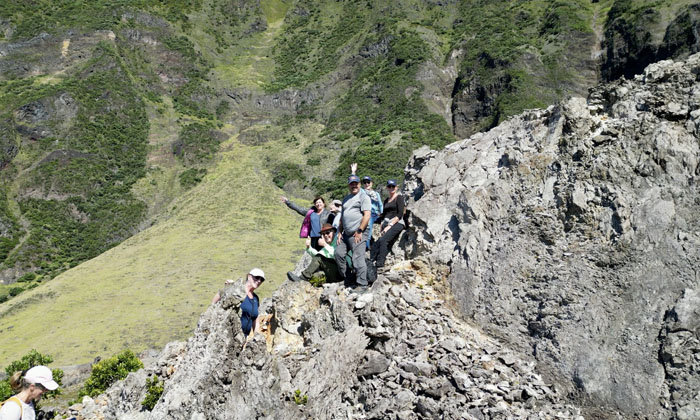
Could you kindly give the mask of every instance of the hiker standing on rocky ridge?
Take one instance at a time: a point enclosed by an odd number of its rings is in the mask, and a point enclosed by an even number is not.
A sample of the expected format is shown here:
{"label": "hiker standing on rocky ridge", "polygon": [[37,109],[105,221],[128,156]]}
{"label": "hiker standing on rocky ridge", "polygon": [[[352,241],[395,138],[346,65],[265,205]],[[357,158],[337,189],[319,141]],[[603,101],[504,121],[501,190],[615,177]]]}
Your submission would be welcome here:
{"label": "hiker standing on rocky ridge", "polygon": [[240,306],[241,312],[241,326],[246,338],[253,331],[258,330],[258,311],[260,302],[259,298],[254,292],[265,280],[264,272],[258,268],[254,268],[247,274],[247,280],[245,284],[245,288],[246,296]]}
{"label": "hiker standing on rocky ridge", "polygon": [[348,250],[352,250],[352,264],[356,272],[356,282],[360,292],[365,290],[368,284],[367,277],[367,266],[365,258],[366,246],[365,242],[368,235],[367,227],[369,222],[371,210],[371,202],[369,196],[361,190],[359,176],[351,175],[348,179],[349,194],[344,198],[342,205],[341,218],[339,230],[339,238],[335,252],[335,259],[341,279],[346,280],[348,268],[345,260]]}
{"label": "hiker standing on rocky ridge", "polygon": [[[367,230],[368,230],[368,236],[366,242],[366,249],[370,250],[370,244],[373,234],[373,225],[383,211],[383,205],[379,191],[373,190],[373,179],[369,176],[364,176],[362,179],[362,185],[363,191],[368,194],[371,201],[371,208],[370,219]],[[356,176],[357,167],[357,163],[351,163],[351,174]]]}
{"label": "hiker standing on rocky ridge", "polygon": [[15,372],[10,378],[9,382],[12,389],[19,392],[4,403],[0,409],[0,420],[35,420],[36,416],[35,409],[35,405],[45,392],[52,391],[58,388],[58,384],[53,379],[51,370],[45,366],[35,366],[28,370]]}
{"label": "hiker standing on rocky ridge", "polygon": [[322,247],[318,246],[318,241],[321,235],[320,232],[321,226],[327,222],[330,214],[330,210],[325,208],[325,200],[320,196],[315,197],[313,201],[313,206],[309,209],[304,208],[291,201],[286,197],[282,196],[280,198],[283,203],[296,212],[305,217],[304,221],[302,224],[302,232],[304,229],[304,224],[306,224],[308,219],[309,226],[308,237],[310,237],[312,242],[311,246],[319,252]]}

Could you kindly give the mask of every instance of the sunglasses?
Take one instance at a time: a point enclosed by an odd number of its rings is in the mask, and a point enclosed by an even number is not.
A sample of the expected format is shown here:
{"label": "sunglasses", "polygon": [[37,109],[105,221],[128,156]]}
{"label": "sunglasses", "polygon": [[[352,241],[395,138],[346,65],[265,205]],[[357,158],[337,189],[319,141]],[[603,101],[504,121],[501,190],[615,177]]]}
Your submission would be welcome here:
{"label": "sunglasses", "polygon": [[388,185],[387,188],[396,188],[396,186],[394,185]]}
{"label": "sunglasses", "polygon": [[372,181],[366,180],[362,182],[364,183],[362,184],[368,184],[372,183]]}
{"label": "sunglasses", "polygon": [[263,282],[265,280],[264,277],[258,276],[252,276],[255,281],[259,282]]}

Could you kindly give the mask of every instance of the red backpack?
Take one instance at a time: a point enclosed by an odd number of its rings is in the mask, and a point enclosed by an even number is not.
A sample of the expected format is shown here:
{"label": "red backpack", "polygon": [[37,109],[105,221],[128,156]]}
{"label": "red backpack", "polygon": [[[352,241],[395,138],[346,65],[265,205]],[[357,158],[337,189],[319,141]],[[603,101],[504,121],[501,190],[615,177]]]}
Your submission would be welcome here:
{"label": "red backpack", "polygon": [[313,207],[312,209],[308,210],[304,219],[302,223],[299,236],[301,237],[299,238],[305,238],[309,237],[310,227],[310,216],[314,211]]}

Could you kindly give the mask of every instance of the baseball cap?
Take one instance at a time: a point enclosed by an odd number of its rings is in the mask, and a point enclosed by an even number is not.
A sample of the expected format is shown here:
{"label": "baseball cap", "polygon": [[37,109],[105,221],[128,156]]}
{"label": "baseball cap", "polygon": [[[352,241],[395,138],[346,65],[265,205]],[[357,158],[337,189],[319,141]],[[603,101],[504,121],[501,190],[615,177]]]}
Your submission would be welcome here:
{"label": "baseball cap", "polygon": [[342,206],[342,202],[343,201],[336,199],[332,201],[332,204],[338,207],[341,207]]}
{"label": "baseball cap", "polygon": [[348,184],[355,182],[359,183],[360,182],[360,178],[359,177],[355,175],[352,175],[348,177]]}
{"label": "baseball cap", "polygon": [[395,180],[391,179],[387,181],[387,186],[397,186],[397,182]]}
{"label": "baseball cap", "polygon": [[24,378],[26,382],[34,384],[39,384],[51,391],[57,389],[59,386],[53,379],[51,370],[45,366],[35,366],[28,370],[25,375]]}
{"label": "baseball cap", "polygon": [[263,278],[263,280],[265,279],[265,275],[263,271],[261,269],[257,268],[253,268],[249,273],[251,275],[255,277],[259,277]]}
{"label": "baseball cap", "polygon": [[362,179],[362,181],[372,181],[372,178],[369,176],[364,176]]}

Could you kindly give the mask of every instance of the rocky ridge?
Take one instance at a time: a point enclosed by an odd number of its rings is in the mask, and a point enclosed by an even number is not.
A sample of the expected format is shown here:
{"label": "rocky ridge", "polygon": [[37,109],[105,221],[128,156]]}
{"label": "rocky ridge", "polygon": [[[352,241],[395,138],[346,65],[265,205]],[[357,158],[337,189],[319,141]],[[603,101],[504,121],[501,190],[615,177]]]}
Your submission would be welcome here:
{"label": "rocky ridge", "polygon": [[409,258],[420,255],[436,269],[448,268],[448,283],[460,312],[486,331],[539,361],[547,379],[561,386],[594,417],[607,417],[617,411],[630,418],[700,418],[700,340],[698,304],[700,253],[699,193],[700,159],[700,54],[683,61],[662,61],[651,65],[633,80],[621,80],[592,89],[588,98],[574,98],[543,110],[532,110],[510,119],[489,132],[477,134],[438,151],[416,150],[407,168],[406,191],[411,197],[412,232],[403,244]]}
{"label": "rocky ridge", "polygon": [[[243,297],[242,282],[224,290],[221,302],[213,305],[202,315],[193,337],[189,341],[170,343],[155,363],[130,375],[94,400],[87,397],[69,413],[80,419],[233,419],[254,418],[277,419],[360,419],[499,419],[504,418],[559,419],[580,419],[578,408],[565,403],[559,389],[541,379],[534,362],[520,357],[458,318],[443,297],[437,280],[420,261],[405,261],[394,266],[392,271],[379,277],[367,293],[357,295],[338,283],[315,288],[307,283],[284,283],[271,298],[263,301],[260,309],[273,316],[266,335],[259,335],[244,348],[237,308]],[[152,412],[144,411],[140,402],[144,399],[146,378],[154,375],[165,381],[165,391]]]}

